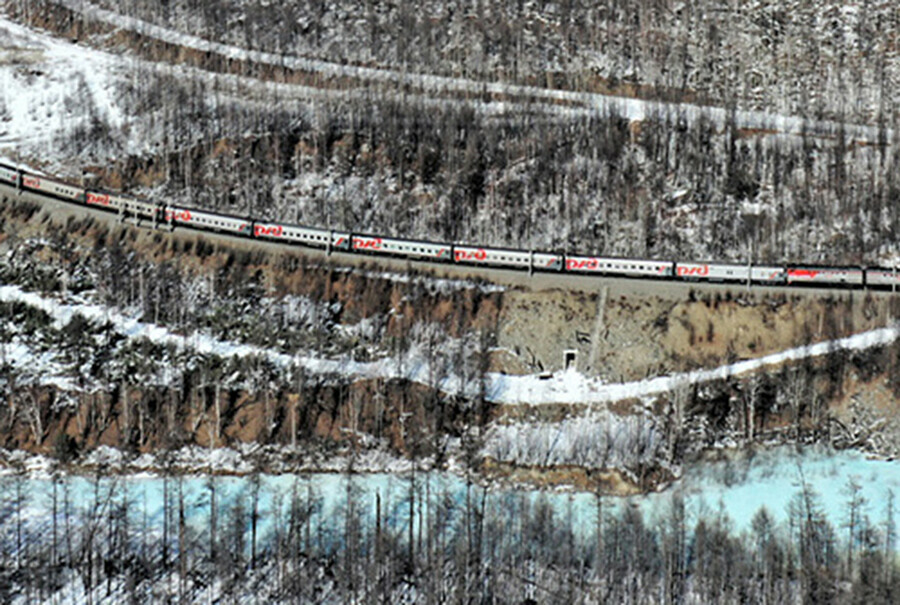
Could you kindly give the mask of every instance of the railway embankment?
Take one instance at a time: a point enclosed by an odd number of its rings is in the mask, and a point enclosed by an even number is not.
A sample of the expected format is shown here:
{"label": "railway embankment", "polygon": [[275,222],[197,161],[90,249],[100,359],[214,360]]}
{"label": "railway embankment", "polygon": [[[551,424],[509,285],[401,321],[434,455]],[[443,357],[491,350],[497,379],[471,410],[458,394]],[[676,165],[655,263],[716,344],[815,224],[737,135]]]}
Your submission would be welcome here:
{"label": "railway embankment", "polygon": [[[1,234],[3,284],[18,288],[0,304],[5,320],[3,447],[51,455],[76,463],[103,445],[137,456],[193,448],[242,448],[252,443],[280,453],[263,461],[289,460],[306,468],[325,467],[336,457],[382,455],[442,468],[475,467],[486,478],[571,485],[620,493],[657,487],[678,476],[682,462],[717,450],[772,443],[821,441],[894,456],[900,371],[895,343],[859,349],[835,347],[824,354],[794,356],[749,373],[683,382],[649,395],[639,389],[599,403],[584,395],[595,385],[633,384],[759,358],[816,343],[826,343],[888,325],[897,312],[895,298],[861,292],[825,292],[659,285],[658,295],[602,278],[565,287],[505,285],[380,266],[374,259],[350,269],[324,255],[185,231],[162,231],[120,222],[113,216],[5,197]],[[535,394],[554,391],[553,398],[509,401],[496,394],[516,377],[536,383]]]}

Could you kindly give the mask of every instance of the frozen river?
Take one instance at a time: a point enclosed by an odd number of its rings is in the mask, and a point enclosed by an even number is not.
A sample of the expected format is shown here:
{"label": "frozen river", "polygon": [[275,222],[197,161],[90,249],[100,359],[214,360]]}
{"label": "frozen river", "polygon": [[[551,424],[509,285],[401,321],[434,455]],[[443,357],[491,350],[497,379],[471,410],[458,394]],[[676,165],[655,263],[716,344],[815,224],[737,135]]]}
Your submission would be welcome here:
{"label": "frozen river", "polygon": [[[512,518],[520,511],[549,507],[557,524],[568,525],[585,542],[593,539],[598,501],[593,494],[467,485],[465,479],[449,473],[431,472],[415,474],[339,474],[275,475],[206,477],[193,475],[171,478],[147,474],[110,477],[64,476],[55,482],[47,476],[4,475],[0,480],[7,531],[13,518],[20,518],[35,531],[50,527],[55,490],[58,523],[67,509],[71,519],[91,519],[125,509],[136,525],[151,533],[161,533],[167,502],[171,520],[183,508],[187,525],[201,533],[210,523],[211,502],[215,501],[218,524],[231,517],[242,519],[249,532],[250,520],[256,510],[258,536],[272,535],[290,516],[292,507],[309,512],[310,525],[318,540],[338,546],[348,514],[365,527],[374,527],[379,520],[384,528],[407,528],[412,509],[414,531],[437,516],[447,528],[462,520],[468,505],[484,506],[494,516]],[[859,486],[858,494],[865,499],[861,510],[875,524],[885,523],[890,493],[900,493],[900,463],[868,459],[859,453],[812,449],[798,450],[782,447],[727,461],[705,462],[686,469],[682,480],[663,492],[626,498],[603,498],[603,508],[611,513],[630,506],[641,510],[648,525],[662,521],[676,498],[683,498],[689,528],[700,520],[727,515],[734,533],[749,531],[753,515],[764,506],[774,521],[783,526],[787,523],[790,503],[805,485],[816,494],[815,502],[836,529],[845,521],[851,481]],[[894,506],[895,523],[900,522],[900,506]]]}

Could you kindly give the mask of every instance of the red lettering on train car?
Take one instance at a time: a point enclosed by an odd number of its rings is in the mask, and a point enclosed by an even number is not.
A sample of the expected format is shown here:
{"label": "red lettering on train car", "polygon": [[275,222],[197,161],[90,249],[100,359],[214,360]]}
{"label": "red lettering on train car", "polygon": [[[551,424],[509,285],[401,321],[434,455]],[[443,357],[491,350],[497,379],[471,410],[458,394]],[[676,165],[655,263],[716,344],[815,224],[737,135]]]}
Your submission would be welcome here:
{"label": "red lettering on train car", "polygon": [[29,176],[23,176],[22,181],[23,185],[27,187],[40,188],[40,179],[35,177]]}
{"label": "red lettering on train car", "polygon": [[382,238],[367,238],[355,237],[352,242],[354,249],[370,249],[377,250],[381,249],[382,243]]}
{"label": "red lettering on train car", "polygon": [[167,209],[165,213],[165,221],[173,221],[189,222],[192,217],[190,211],[186,210],[177,210],[175,211]]}
{"label": "red lettering on train car", "polygon": [[677,276],[708,276],[709,272],[709,265],[704,265],[688,267],[681,265],[677,266]]}
{"label": "red lettering on train car", "polygon": [[256,236],[261,236],[282,237],[283,233],[283,227],[280,225],[267,226],[263,225],[255,225],[254,232]]}
{"label": "red lettering on train car", "polygon": [[810,279],[815,279],[819,275],[820,271],[816,270],[798,269],[790,269],[788,272],[789,277],[793,278]]}
{"label": "red lettering on train car", "polygon": [[104,194],[100,194],[88,192],[86,198],[87,204],[92,204],[108,206],[110,204],[110,200],[109,195]]}
{"label": "red lettering on train car", "polygon": [[455,252],[455,259],[458,261],[478,261],[480,262],[485,260],[487,255],[486,250],[480,249],[470,251],[457,249]]}
{"label": "red lettering on train car", "polygon": [[583,259],[579,260],[575,259],[567,259],[566,264],[567,270],[585,270],[594,271],[599,269],[600,265],[599,260],[592,258],[590,259]]}

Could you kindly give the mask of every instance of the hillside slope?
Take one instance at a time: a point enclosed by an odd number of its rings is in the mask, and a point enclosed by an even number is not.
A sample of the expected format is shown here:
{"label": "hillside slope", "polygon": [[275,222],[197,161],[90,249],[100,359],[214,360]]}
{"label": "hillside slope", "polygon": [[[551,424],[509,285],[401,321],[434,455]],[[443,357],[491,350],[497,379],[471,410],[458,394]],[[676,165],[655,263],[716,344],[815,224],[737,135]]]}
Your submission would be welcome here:
{"label": "hillside slope", "polygon": [[[824,107],[812,112],[793,106],[761,105],[775,115],[748,122],[753,106],[721,93],[721,83],[710,88],[701,104],[686,86],[658,96],[647,86],[617,92],[631,98],[594,96],[594,86],[541,87],[527,77],[521,93],[504,93],[517,78],[480,79],[477,73],[399,69],[392,59],[343,67],[337,30],[326,32],[330,51],[298,56],[305,35],[288,36],[297,46],[271,46],[264,37],[235,35],[267,16],[234,11],[235,22],[216,35],[202,24],[213,16],[185,16],[186,5],[174,4],[168,18],[134,7],[134,14],[159,24],[134,28],[131,14],[94,20],[91,3],[6,3],[12,17],[78,40],[78,45],[132,53],[126,61],[86,51],[78,64],[63,62],[65,45],[7,22],[8,73],[2,106],[27,132],[11,135],[7,151],[78,178],[96,176],[96,182],[239,213],[247,212],[320,225],[409,236],[646,257],[887,264],[896,262],[897,196],[894,117],[883,110],[893,85],[893,53],[873,50],[892,39],[858,35],[825,40],[830,7],[804,8],[789,18],[788,43],[776,52],[775,87],[796,86],[823,92]],[[699,37],[707,30],[695,23],[683,31],[694,81],[706,82]],[[557,30],[551,27],[520,50],[538,56]],[[794,53],[804,36],[820,41],[818,58]],[[865,30],[857,15],[841,12],[839,31]],[[834,83],[822,74],[833,73],[835,61],[856,79]],[[71,109],[65,120],[44,117],[68,97]],[[748,19],[754,12],[713,11],[716,20]],[[82,65],[90,64],[107,79],[101,93]],[[222,53],[198,50],[204,36],[225,47]],[[59,83],[59,100],[45,98],[47,80]],[[768,38],[754,25],[748,49]],[[462,86],[450,91],[440,81],[447,72]],[[813,83],[791,75],[808,69],[819,75]],[[642,56],[665,38],[647,36]],[[893,13],[883,7],[882,26],[888,29]],[[689,103],[659,103],[634,98],[641,96]],[[737,41],[718,50],[733,57]],[[611,55],[597,61],[608,66],[620,60]],[[830,119],[825,137],[816,125]],[[356,77],[361,72],[383,74],[378,78]],[[309,71],[294,65],[329,65]],[[732,36],[720,23],[714,30]],[[740,74],[739,66],[721,73]]]}
{"label": "hillside slope", "polygon": [[229,470],[265,463],[269,468],[330,469],[352,460],[356,468],[377,470],[412,464],[441,468],[470,468],[484,474],[628,492],[677,478],[682,463],[713,447],[738,443],[819,441],[895,455],[898,330],[884,327],[898,311],[890,293],[787,293],[774,289],[674,289],[661,296],[630,294],[615,281],[595,280],[571,291],[494,286],[412,272],[393,274],[376,266],[349,271],[301,251],[178,230],[173,233],[118,223],[114,217],[49,202],[52,213],[30,202],[4,198],[0,300],[6,343],[0,380],[7,403],[0,416],[8,429],[0,446],[49,454],[73,463],[103,444],[128,452],[140,469],[154,458],[179,460],[194,470],[220,448],[258,453]]}

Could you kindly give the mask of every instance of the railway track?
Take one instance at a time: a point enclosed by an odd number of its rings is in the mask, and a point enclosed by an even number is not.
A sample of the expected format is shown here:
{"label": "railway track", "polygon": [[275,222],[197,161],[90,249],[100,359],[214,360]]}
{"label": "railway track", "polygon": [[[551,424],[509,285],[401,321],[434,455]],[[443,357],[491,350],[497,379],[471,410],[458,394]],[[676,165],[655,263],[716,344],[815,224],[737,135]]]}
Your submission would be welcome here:
{"label": "railway track", "polygon": [[534,288],[572,288],[594,290],[612,285],[626,292],[683,296],[686,288],[704,288],[746,291],[761,287],[782,289],[793,292],[827,291],[838,293],[867,290],[880,294],[894,294],[900,284],[900,272],[897,268],[796,265],[742,265],[727,263],[597,257],[413,240],[295,225],[213,213],[205,210],[149,201],[98,190],[88,189],[0,164],[0,189],[7,199],[23,198],[50,205],[52,213],[90,213],[114,221],[124,221],[177,234],[195,234],[213,238],[226,238],[236,243],[282,250],[288,247],[305,249],[303,253],[331,258],[334,262],[350,266],[376,263],[400,271],[411,268],[453,278],[477,277],[501,284]]}

